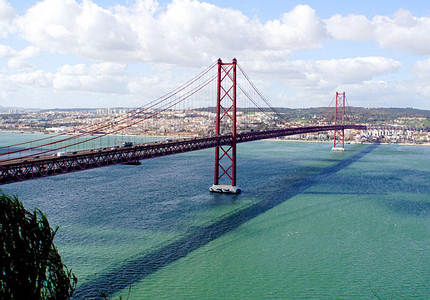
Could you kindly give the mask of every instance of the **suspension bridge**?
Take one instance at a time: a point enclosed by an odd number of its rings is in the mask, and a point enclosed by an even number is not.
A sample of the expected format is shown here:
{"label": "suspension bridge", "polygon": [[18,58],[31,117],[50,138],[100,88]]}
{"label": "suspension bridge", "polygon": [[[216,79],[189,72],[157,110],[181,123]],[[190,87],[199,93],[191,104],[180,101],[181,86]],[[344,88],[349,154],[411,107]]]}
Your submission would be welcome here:
{"label": "suspension bridge", "polygon": [[[129,111],[125,115],[114,116],[110,119],[79,126],[68,131],[14,144],[0,146],[0,184],[10,183],[118,164],[138,164],[141,160],[210,148],[215,148],[214,182],[209,191],[214,192],[238,193],[236,170],[236,144],[259,140],[300,134],[333,131],[333,151],[343,151],[345,140],[345,129],[365,130],[367,126],[356,124],[347,124],[347,111],[345,92],[336,93],[334,106],[326,120],[314,126],[289,126],[283,115],[276,110],[257,88],[235,59],[227,63],[220,59],[199,74],[179,87],[139,108]],[[147,141],[132,142],[130,136],[120,134],[132,131],[149,132],[155,128],[168,128],[169,132],[180,132],[175,138]],[[205,117],[197,124],[199,135],[195,134],[196,128],[187,123],[186,112],[198,112]],[[213,98],[217,99],[215,109],[201,109],[213,107]],[[112,136],[115,142],[106,143]],[[187,137],[177,137],[185,134],[190,133]],[[168,124],[167,119],[173,122]]]}

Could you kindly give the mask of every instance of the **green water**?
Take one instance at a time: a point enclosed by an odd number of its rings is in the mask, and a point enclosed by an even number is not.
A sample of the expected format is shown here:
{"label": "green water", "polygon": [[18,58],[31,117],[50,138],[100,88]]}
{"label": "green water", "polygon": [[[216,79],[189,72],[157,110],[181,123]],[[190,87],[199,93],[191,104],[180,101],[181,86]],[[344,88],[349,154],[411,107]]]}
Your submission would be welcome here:
{"label": "green water", "polygon": [[[328,144],[270,142],[263,141],[239,145],[238,181],[244,192],[238,196],[208,194],[207,189],[212,181],[213,149],[145,161],[138,167],[116,166],[3,186],[3,191],[17,193],[27,207],[41,207],[47,214],[52,224],[59,225],[60,229],[56,242],[67,264],[72,267],[79,277],[78,298],[84,298],[96,289],[111,292],[114,299],[130,294],[130,299],[430,299],[430,148],[392,145],[348,145],[346,153],[332,153]],[[224,221],[237,215],[245,221],[236,223]],[[184,251],[184,255],[176,258],[175,253],[162,250]]]}
{"label": "green water", "polygon": [[[430,165],[428,148],[391,146],[380,146],[373,151],[346,168],[321,180],[301,193],[223,236],[133,285],[130,291],[132,299],[152,298],[161,299],[378,299],[430,299]],[[123,296],[129,291],[122,291]]]}

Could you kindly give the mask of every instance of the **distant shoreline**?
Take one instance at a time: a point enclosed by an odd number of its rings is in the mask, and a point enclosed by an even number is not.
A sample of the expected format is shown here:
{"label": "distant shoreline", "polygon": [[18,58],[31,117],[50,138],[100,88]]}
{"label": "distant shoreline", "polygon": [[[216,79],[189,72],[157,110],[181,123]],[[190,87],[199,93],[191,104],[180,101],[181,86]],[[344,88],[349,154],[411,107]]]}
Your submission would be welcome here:
{"label": "distant shoreline", "polygon": [[[333,142],[331,141],[305,140],[297,139],[285,139],[269,138],[262,141],[279,142],[290,142],[313,143],[324,143],[329,144]],[[28,131],[12,130],[8,130],[0,129],[0,133],[5,133],[28,134],[52,135],[60,135],[61,133],[49,133],[37,131]],[[193,136],[189,136],[167,135],[123,135],[130,137],[139,137],[162,138],[169,139],[174,138],[193,138]],[[430,147],[430,143],[417,144],[411,143],[385,143],[381,142],[380,144],[385,145],[389,145],[412,146],[421,146]],[[346,145],[374,144],[372,143],[366,142],[364,143],[346,143]],[[65,135],[67,133],[63,133]]]}
{"label": "distant shoreline", "polygon": [[[313,141],[307,140],[302,140],[288,139],[284,139],[268,138],[270,139],[266,139],[263,141],[282,142],[294,142],[313,143],[323,143],[330,144],[334,142],[332,141],[325,141],[311,140]],[[423,146],[430,147],[430,143],[417,144],[411,143],[384,143],[382,142],[378,144],[385,145],[391,145],[410,146]],[[365,142],[363,143],[345,143],[345,145],[359,145],[364,144],[369,145],[375,143]]]}

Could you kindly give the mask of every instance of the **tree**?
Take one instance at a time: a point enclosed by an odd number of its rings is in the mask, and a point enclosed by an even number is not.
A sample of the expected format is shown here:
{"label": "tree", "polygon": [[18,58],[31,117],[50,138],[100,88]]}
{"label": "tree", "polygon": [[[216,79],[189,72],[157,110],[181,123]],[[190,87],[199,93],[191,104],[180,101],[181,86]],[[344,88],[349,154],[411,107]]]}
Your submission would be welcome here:
{"label": "tree", "polygon": [[0,299],[69,299],[72,295],[77,283],[77,277],[62,262],[61,258],[53,242],[58,227],[54,230],[50,227],[47,217],[38,209],[28,212],[16,196],[11,196],[1,193],[0,198],[0,265],[1,269],[0,278]]}

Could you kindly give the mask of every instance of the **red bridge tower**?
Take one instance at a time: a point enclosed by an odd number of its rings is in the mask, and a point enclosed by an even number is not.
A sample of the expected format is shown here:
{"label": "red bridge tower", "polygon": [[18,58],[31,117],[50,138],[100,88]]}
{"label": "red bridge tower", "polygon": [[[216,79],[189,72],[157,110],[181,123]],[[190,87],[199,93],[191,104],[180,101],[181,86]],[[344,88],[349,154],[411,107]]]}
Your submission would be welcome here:
{"label": "red bridge tower", "polygon": [[[237,60],[234,58],[231,63],[223,63],[221,59],[218,60],[217,100],[216,133],[216,135],[227,134],[231,129],[232,141],[230,145],[220,145],[215,148],[215,160],[214,183],[209,189],[211,192],[230,193],[240,193],[240,189],[236,185],[236,70]],[[224,177],[227,182],[232,184],[220,184],[220,180]]]}
{"label": "red bridge tower", "polygon": [[344,144],[345,136],[344,132],[345,120],[345,92],[339,93],[341,92],[336,92],[335,106],[334,119],[334,125],[342,125],[342,128],[338,130],[334,130],[334,138],[332,151],[344,151]]}

